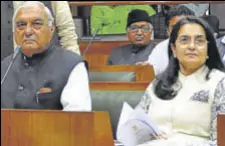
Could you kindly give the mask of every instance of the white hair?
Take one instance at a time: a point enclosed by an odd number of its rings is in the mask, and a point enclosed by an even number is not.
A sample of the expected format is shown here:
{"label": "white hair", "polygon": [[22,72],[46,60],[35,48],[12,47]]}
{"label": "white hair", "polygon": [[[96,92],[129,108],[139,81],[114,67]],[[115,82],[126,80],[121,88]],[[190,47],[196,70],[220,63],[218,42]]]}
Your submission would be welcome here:
{"label": "white hair", "polygon": [[22,3],[22,5],[17,8],[14,13],[13,18],[13,33],[15,30],[15,19],[20,9],[25,8],[37,6],[41,6],[43,7],[48,18],[48,26],[51,27],[52,27],[53,22],[54,24],[54,19],[52,14],[48,7],[45,6],[42,2],[36,1],[26,1]]}

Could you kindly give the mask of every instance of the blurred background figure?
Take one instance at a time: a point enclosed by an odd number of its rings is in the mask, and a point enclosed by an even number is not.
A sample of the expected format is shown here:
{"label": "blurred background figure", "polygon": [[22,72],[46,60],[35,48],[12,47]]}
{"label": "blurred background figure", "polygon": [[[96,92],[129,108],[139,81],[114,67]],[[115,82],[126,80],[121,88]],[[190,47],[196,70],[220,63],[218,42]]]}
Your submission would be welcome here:
{"label": "blurred background figure", "polygon": [[142,61],[146,60],[148,56],[152,51],[155,45],[151,41],[151,39],[153,28],[151,21],[147,12],[143,10],[137,9],[135,9],[130,12],[127,17],[127,23],[126,27],[127,33],[128,38],[131,44],[117,48],[114,48],[111,53],[108,59],[107,64],[108,65],[120,65],[135,64]]}

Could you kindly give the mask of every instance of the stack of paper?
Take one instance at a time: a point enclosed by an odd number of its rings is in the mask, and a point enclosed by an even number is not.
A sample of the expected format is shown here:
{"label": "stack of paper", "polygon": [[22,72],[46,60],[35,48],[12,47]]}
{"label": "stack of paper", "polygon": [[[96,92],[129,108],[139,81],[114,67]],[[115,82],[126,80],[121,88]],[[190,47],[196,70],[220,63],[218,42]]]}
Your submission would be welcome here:
{"label": "stack of paper", "polygon": [[143,110],[139,108],[133,109],[132,108],[127,102],[124,102],[120,117],[117,129],[117,140],[118,140],[126,146],[135,146],[139,144],[141,144],[145,142],[153,139],[153,135],[155,135],[159,134],[159,130],[158,129],[155,125],[150,119],[148,115]]}

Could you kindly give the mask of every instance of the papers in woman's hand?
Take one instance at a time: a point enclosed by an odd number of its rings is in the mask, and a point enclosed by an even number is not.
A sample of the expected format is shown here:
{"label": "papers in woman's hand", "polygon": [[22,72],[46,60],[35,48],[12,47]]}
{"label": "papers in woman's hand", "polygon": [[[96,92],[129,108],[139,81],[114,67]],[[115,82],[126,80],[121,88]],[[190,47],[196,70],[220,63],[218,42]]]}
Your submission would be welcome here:
{"label": "papers in woman's hand", "polygon": [[159,134],[159,130],[158,129],[155,125],[150,119],[148,115],[140,108],[132,109],[132,107],[126,102],[124,102],[120,117],[118,124],[117,131],[117,140],[118,140],[124,144],[126,146],[135,146],[139,144],[143,143],[152,139],[153,139],[153,135]]}

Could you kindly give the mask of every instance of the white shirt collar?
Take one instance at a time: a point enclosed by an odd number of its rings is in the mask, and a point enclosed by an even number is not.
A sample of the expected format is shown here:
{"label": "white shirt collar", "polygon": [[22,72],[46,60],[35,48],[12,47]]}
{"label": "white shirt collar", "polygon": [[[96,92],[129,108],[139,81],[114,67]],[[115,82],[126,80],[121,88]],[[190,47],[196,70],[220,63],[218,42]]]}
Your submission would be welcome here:
{"label": "white shirt collar", "polygon": [[201,81],[205,80],[205,76],[207,73],[209,69],[208,68],[206,65],[204,65],[201,67],[193,73],[189,75],[186,76],[184,75],[179,71],[179,79],[182,83],[186,81],[186,79],[195,78],[197,80]]}

